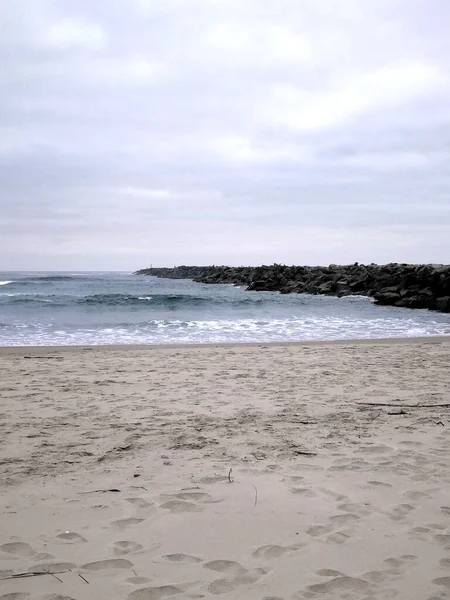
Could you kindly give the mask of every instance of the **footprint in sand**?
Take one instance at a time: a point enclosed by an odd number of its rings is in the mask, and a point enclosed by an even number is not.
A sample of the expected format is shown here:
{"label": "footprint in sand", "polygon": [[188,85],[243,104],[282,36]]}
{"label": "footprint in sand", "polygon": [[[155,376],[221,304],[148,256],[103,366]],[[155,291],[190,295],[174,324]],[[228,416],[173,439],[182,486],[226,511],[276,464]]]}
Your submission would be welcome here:
{"label": "footprint in sand", "polygon": [[87,563],[81,566],[81,569],[92,571],[96,571],[108,569],[127,569],[133,567],[133,563],[125,559],[107,559],[104,560]]}
{"label": "footprint in sand", "polygon": [[151,581],[149,578],[140,576],[134,576],[126,579],[125,581],[134,585],[141,585],[149,583]]}
{"label": "footprint in sand", "polygon": [[346,525],[350,523],[354,522],[360,519],[361,518],[357,515],[352,513],[348,513],[344,514],[341,514],[335,515],[330,518],[330,520],[332,524],[337,526]]}
{"label": "footprint in sand", "polygon": [[301,545],[289,546],[286,547],[278,545],[266,545],[259,548],[251,554],[256,558],[274,559],[279,558],[284,555],[290,553],[294,552],[298,550],[302,547]]}
{"label": "footprint in sand", "polygon": [[433,523],[426,523],[428,524],[424,525],[430,529],[438,531],[443,531],[447,529],[447,526],[445,525]]}
{"label": "footprint in sand", "polygon": [[313,526],[306,530],[307,534],[313,537],[316,537],[330,533],[333,531],[333,527],[330,525],[315,525],[317,526]]}
{"label": "footprint in sand", "polygon": [[39,600],[76,600],[73,598],[68,596],[57,594],[49,594],[51,595],[46,595],[39,598]]}
{"label": "footprint in sand", "polygon": [[379,584],[383,583],[394,575],[392,571],[373,570],[363,574],[362,577],[370,582],[375,584]]}
{"label": "footprint in sand", "polygon": [[316,492],[308,488],[304,488],[292,487],[294,488],[290,488],[290,492],[294,494],[295,495],[300,495],[300,496],[312,498],[317,496]]}
{"label": "footprint in sand", "polygon": [[116,528],[117,529],[125,529],[132,526],[138,525],[144,521],[144,519],[136,518],[127,518],[123,519],[119,519],[111,522],[112,526]]}
{"label": "footprint in sand", "polygon": [[405,564],[415,561],[418,557],[414,555],[403,555],[398,558],[391,557],[384,560],[383,562],[391,568],[387,571],[391,575],[398,575],[401,573],[401,569],[405,567]]}
{"label": "footprint in sand", "polygon": [[387,564],[389,566],[395,568],[402,566],[403,562],[401,559],[393,558],[388,558],[383,561],[383,562]]}
{"label": "footprint in sand", "polygon": [[208,590],[215,595],[221,595],[232,591],[241,585],[247,585],[255,583],[268,572],[264,569],[247,569],[243,567],[238,563],[234,561],[224,560],[211,561],[203,565],[207,569],[224,574],[226,578],[215,580],[208,586]]}
{"label": "footprint in sand", "polygon": [[169,495],[169,497],[176,498],[181,500],[190,501],[204,501],[211,498],[212,497],[208,494],[203,492],[180,492],[182,493],[172,494],[174,495]]}
{"label": "footprint in sand", "polygon": [[137,554],[143,550],[143,546],[133,541],[122,540],[113,543],[112,548],[113,552],[116,556],[120,556],[128,554]]}
{"label": "footprint in sand", "polygon": [[348,534],[343,532],[336,532],[328,536],[326,541],[330,543],[338,544],[342,544],[346,542],[346,541],[352,537]]}
{"label": "footprint in sand", "polygon": [[426,527],[424,527],[418,526],[411,529],[408,532],[412,538],[418,539],[423,541],[427,539],[429,532],[430,534],[430,529]]}
{"label": "footprint in sand", "polygon": [[[170,495],[166,495],[166,497],[189,502],[200,502],[206,504],[213,504],[221,502],[224,500],[224,497],[215,498],[208,494],[204,492],[198,491],[185,491],[180,493]],[[163,499],[164,495],[160,497]]]}
{"label": "footprint in sand", "polygon": [[165,598],[179,594],[184,591],[179,588],[172,585],[164,585],[166,586],[144,588],[133,592],[128,596],[128,600],[161,600]]}
{"label": "footprint in sand", "polygon": [[433,583],[440,586],[445,587],[445,588],[450,590],[450,577],[448,576],[444,577],[438,578],[432,580],[432,584]]}
{"label": "footprint in sand", "polygon": [[238,563],[234,561],[226,560],[215,560],[204,564],[204,567],[211,570],[229,575],[236,576],[243,574],[248,571]]}
{"label": "footprint in sand", "polygon": [[211,485],[209,484],[228,482],[228,477],[226,476],[219,475],[215,476],[207,476],[199,480],[203,484]]}
{"label": "footprint in sand", "polygon": [[28,557],[35,556],[36,553],[29,544],[21,542],[13,542],[11,543],[7,543],[0,546],[1,551],[12,555],[18,557]]}
{"label": "footprint in sand", "polygon": [[392,448],[389,447],[384,445],[367,445],[369,446],[364,446],[360,448],[360,452],[370,454],[374,454],[392,452]]}
{"label": "footprint in sand", "polygon": [[437,534],[433,536],[433,539],[439,544],[445,546],[449,544],[450,544],[450,534]]}
{"label": "footprint in sand", "polygon": [[367,516],[371,514],[371,511],[368,503],[360,504],[349,502],[338,504],[337,508],[338,510],[356,515],[363,516]]}
{"label": "footprint in sand", "polygon": [[348,501],[348,497],[339,493],[333,491],[325,488],[318,488],[319,491],[335,500],[338,502],[342,503],[343,502]]}
{"label": "footprint in sand", "polygon": [[330,594],[331,597],[335,597],[335,594],[343,592],[364,592],[372,585],[367,581],[362,579],[350,577],[345,575],[341,575],[330,580],[328,582],[310,585],[307,589],[315,593],[325,593]]}
{"label": "footprint in sand", "polygon": [[415,490],[411,490],[403,493],[403,497],[404,496],[409,500],[415,501],[430,497],[429,494]]}
{"label": "footprint in sand", "polygon": [[408,504],[401,504],[397,506],[396,506],[389,515],[392,520],[399,521],[403,520],[405,517],[415,509],[415,507]]}
{"label": "footprint in sand", "polygon": [[164,555],[162,558],[167,561],[172,562],[191,564],[197,564],[202,562],[202,559],[197,557],[180,553],[174,553],[176,554]]}
{"label": "footprint in sand", "polygon": [[25,600],[29,598],[30,594],[26,592],[22,593],[23,592],[12,592],[14,593],[10,593],[0,596],[0,600]]}
{"label": "footprint in sand", "polygon": [[153,504],[148,502],[144,499],[139,497],[133,497],[131,498],[126,498],[125,501],[130,503],[138,507],[139,508],[148,508],[154,505]]}
{"label": "footprint in sand", "polygon": [[332,569],[321,569],[318,571],[314,573],[317,575],[323,577],[340,577],[344,575],[340,572]]}
{"label": "footprint in sand", "polygon": [[197,505],[191,502],[187,502],[182,500],[171,500],[162,504],[158,507],[164,509],[174,514],[183,513],[196,512],[201,510]]}
{"label": "footprint in sand", "polygon": [[76,532],[72,532],[66,531],[66,532],[59,534],[56,536],[58,539],[63,541],[67,543],[83,543],[87,541],[87,540],[77,533]]}

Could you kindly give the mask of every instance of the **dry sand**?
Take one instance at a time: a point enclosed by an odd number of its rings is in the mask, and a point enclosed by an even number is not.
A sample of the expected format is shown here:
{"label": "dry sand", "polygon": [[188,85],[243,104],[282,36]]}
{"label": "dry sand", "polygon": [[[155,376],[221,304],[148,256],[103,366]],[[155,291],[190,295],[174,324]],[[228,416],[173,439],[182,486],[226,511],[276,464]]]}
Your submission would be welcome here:
{"label": "dry sand", "polygon": [[[394,342],[174,347],[50,348],[0,349],[0,600],[140,600],[218,598],[241,600],[366,599],[434,600],[450,597],[450,338]],[[31,577],[13,577],[29,571]]]}

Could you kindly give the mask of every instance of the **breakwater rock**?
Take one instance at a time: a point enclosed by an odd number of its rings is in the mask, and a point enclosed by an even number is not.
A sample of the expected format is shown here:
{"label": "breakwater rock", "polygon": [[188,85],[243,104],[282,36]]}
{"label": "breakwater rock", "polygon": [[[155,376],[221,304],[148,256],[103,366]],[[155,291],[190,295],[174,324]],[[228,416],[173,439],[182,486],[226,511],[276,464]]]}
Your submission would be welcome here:
{"label": "breakwater rock", "polygon": [[171,268],[151,268],[139,270],[135,274],[154,276],[173,279],[189,279],[200,283],[213,284],[231,284],[244,286],[250,291],[277,291],[281,293],[303,293],[339,296],[354,295],[361,295],[373,297],[376,304],[410,308],[427,309],[450,313],[450,265],[440,265],[428,264],[422,265],[393,263],[385,265],[363,265],[356,263],[352,265],[306,266],[291,266],[276,264],[268,266],[250,267],[206,266],[179,266]]}

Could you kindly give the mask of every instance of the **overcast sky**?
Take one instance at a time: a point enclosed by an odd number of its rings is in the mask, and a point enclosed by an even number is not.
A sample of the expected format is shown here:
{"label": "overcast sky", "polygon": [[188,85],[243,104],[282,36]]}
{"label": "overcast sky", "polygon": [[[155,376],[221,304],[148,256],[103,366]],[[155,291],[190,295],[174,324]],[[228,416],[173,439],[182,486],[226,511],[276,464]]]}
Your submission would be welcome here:
{"label": "overcast sky", "polygon": [[361,262],[450,262],[450,1],[439,0],[0,0],[0,270],[30,269],[47,270],[132,270],[150,265],[199,264],[319,264]]}

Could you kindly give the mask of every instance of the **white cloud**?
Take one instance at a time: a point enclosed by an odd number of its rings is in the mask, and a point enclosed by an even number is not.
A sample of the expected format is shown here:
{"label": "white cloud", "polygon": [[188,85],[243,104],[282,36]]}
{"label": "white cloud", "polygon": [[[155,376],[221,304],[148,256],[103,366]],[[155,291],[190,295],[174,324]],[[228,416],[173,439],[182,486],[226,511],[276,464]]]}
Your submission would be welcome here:
{"label": "white cloud", "polygon": [[174,197],[174,192],[170,190],[166,189],[161,189],[141,188],[130,186],[128,186],[117,190],[122,194],[129,196],[140,198],[159,199],[169,199]]}
{"label": "white cloud", "polygon": [[435,66],[418,62],[385,66],[369,72],[355,72],[331,79],[329,88],[313,91],[291,84],[274,85],[267,107],[263,105],[261,112],[262,119],[304,131],[314,131],[343,125],[370,112],[387,108],[399,107],[444,88],[448,83],[445,75]]}
{"label": "white cloud", "polygon": [[238,63],[237,67],[250,64],[256,68],[260,65],[273,66],[285,64],[301,64],[311,58],[311,49],[307,38],[290,30],[288,26],[266,23],[261,23],[257,21],[244,24],[233,21],[225,22],[221,21],[205,32],[205,41],[209,51],[216,54],[215,59],[229,62]]}
{"label": "white cloud", "polygon": [[65,18],[49,26],[45,33],[44,38],[44,42],[58,49],[65,49],[75,47],[90,50],[100,50],[104,48],[107,42],[107,37],[101,26],[86,21],[69,18]]}
{"label": "white cloud", "polygon": [[269,142],[265,140],[260,141],[237,135],[229,135],[216,138],[210,145],[211,149],[221,158],[231,163],[240,164],[256,164],[267,165],[286,162],[305,164],[311,164],[313,159],[313,154],[312,149],[304,145],[285,142]]}

